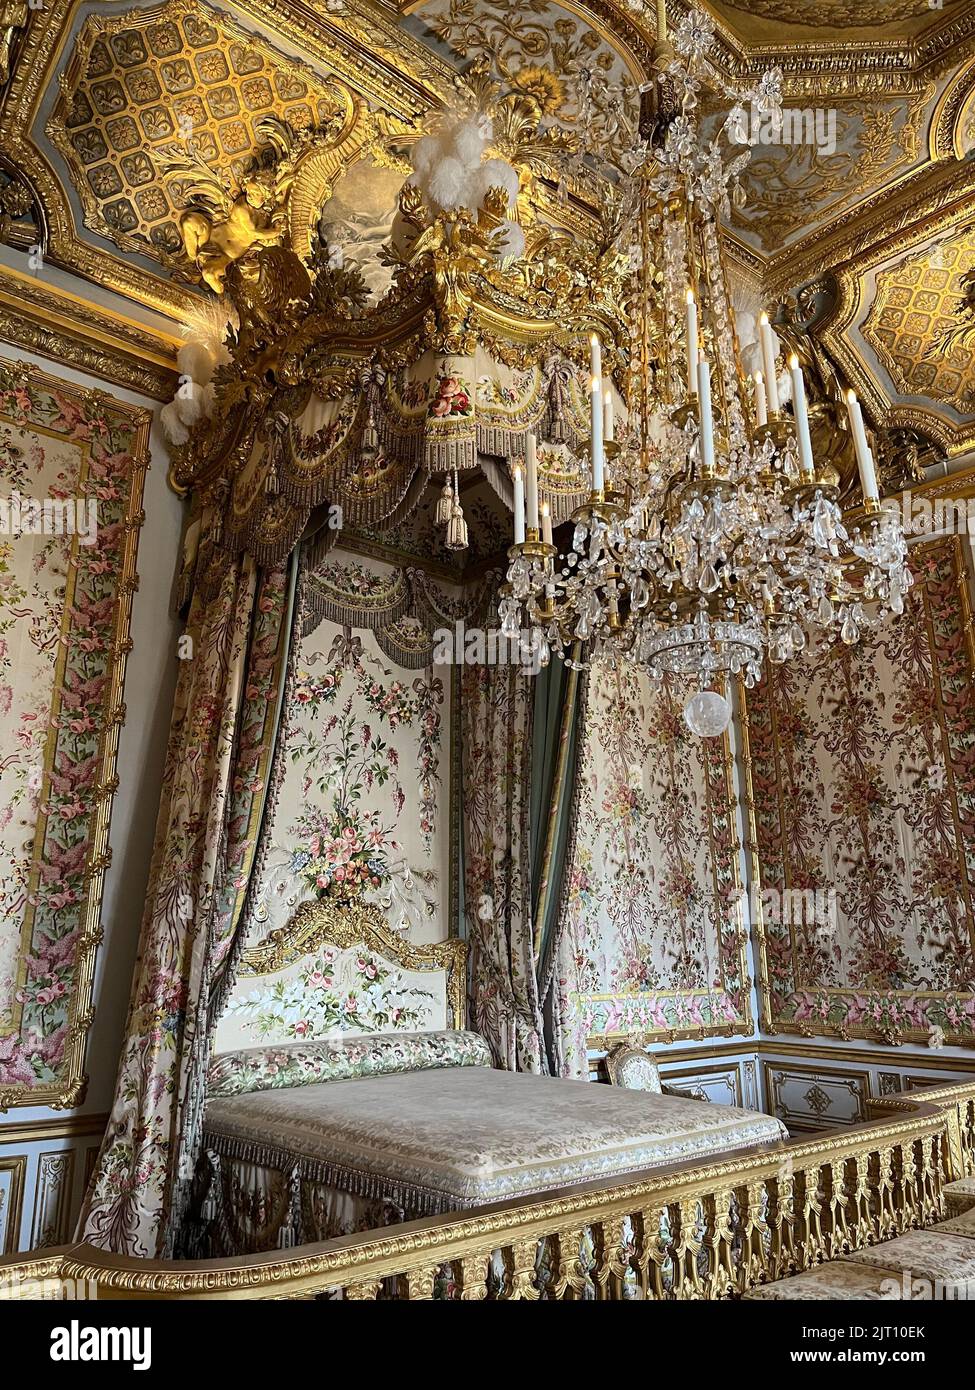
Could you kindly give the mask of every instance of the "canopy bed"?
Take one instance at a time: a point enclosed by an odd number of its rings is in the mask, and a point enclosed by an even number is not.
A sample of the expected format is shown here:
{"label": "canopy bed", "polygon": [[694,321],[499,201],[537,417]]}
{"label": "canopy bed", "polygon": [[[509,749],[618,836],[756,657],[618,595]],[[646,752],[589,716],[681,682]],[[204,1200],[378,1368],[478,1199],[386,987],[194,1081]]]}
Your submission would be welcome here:
{"label": "canopy bed", "polygon": [[[229,1255],[321,1240],[398,1221],[485,1206],[497,1201],[780,1142],[789,1136],[781,1122],[767,1115],[689,1098],[495,1069],[488,1045],[475,1033],[463,1031],[466,948],[458,939],[419,948],[390,932],[377,911],[361,907],[350,917],[325,904],[306,904],[292,921],[244,950],[238,992],[253,999],[284,976],[303,971],[315,991],[339,997],[356,988],[376,999],[372,1021],[387,1020],[382,1031],[364,1033],[349,1025],[295,1043],[271,1028],[265,1047],[239,1047],[247,1038],[233,1004],[218,1026],[209,1077],[195,1220],[198,1253]],[[398,1029],[395,1020],[404,1015],[426,1031]]]}

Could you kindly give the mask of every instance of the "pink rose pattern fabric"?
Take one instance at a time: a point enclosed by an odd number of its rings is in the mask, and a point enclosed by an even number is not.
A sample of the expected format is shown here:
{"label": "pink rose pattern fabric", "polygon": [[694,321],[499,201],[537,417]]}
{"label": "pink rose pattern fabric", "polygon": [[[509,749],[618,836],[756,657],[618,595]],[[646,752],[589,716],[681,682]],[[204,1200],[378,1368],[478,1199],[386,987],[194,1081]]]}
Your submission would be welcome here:
{"label": "pink rose pattern fabric", "polygon": [[287,575],[283,568],[261,575],[249,558],[222,556],[205,599],[197,588],[186,630],[193,640],[193,658],[181,663],[140,947],[114,1106],[82,1221],[84,1239],[101,1247],[140,1257],[157,1257],[164,1250],[176,1181],[190,1176],[178,1168],[186,1150],[185,1131],[193,1118],[186,1108],[211,1022],[210,1003],[216,959],[227,953],[227,938],[240,914],[237,895],[248,874],[256,832],[254,811],[262,794],[269,766],[288,601]]}
{"label": "pink rose pattern fabric", "polygon": [[[118,601],[129,536],[126,521],[141,495],[142,471],[132,453],[141,447],[137,414],[22,368],[0,363],[0,489],[5,521],[0,537],[0,1040],[0,1094],[6,1103],[30,1103],[30,1093],[63,1077],[89,886],[85,875],[92,854],[98,784],[103,777],[102,750],[114,713],[108,706],[119,616]],[[30,507],[36,503],[65,504],[77,529],[79,507],[84,534],[32,534]]]}
{"label": "pink rose pattern fabric", "polygon": [[588,1075],[586,1038],[610,1039],[634,1034],[698,1036],[751,1031],[738,862],[736,807],[725,740],[692,737],[681,715],[687,691],[656,689],[635,670],[610,671],[597,666],[590,674],[585,726],[581,744],[577,817],[557,975],[557,1022],[560,1070],[567,1076]]}
{"label": "pink rose pattern fabric", "polygon": [[940,1028],[949,1042],[972,1045],[975,1026],[975,933],[971,885],[975,876],[975,717],[972,658],[965,631],[964,562],[956,537],[920,545],[912,555],[916,583],[905,616],[850,647],[839,646],[769,670],[761,685],[747,695],[747,708],[763,900],[798,889],[835,895],[835,920],[785,922],[766,906],[764,961],[771,1028],[810,1035],[864,1036],[892,1041],[921,1040]]}

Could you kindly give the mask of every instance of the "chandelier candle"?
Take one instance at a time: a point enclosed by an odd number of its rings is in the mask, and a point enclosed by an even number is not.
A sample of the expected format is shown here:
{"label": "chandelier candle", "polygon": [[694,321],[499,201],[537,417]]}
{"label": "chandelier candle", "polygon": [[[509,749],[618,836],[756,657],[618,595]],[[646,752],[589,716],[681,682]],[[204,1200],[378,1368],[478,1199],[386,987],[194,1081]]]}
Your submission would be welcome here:
{"label": "chandelier candle", "polygon": [[613,442],[615,438],[615,412],[611,381],[610,377],[604,377],[602,387],[604,410],[604,442]]}
{"label": "chandelier candle", "polygon": [[603,373],[602,369],[601,348],[601,343],[597,334],[593,333],[590,338],[590,370],[591,376],[601,380]]}
{"label": "chandelier candle", "polygon": [[712,407],[711,403],[710,370],[709,364],[705,356],[701,353],[697,367],[702,471],[704,475],[713,474],[715,461]]}
{"label": "chandelier candle", "polygon": [[808,413],[802,372],[797,355],[792,353],[789,362],[792,385],[793,405],[799,449],[799,462],[801,473],[811,479],[814,473],[814,465],[808,419]]}
{"label": "chandelier candle", "polygon": [[543,542],[548,545],[553,545],[553,533],[550,504],[546,501],[541,505],[541,538]]}
{"label": "chandelier candle", "polygon": [[878,502],[879,496],[874,463],[867,439],[860,405],[854,391],[849,389],[846,397],[849,417],[855,445],[861,487],[865,503],[869,504]]}
{"label": "chandelier candle", "polygon": [[[594,374],[591,381],[592,402],[591,413],[592,491],[602,496],[604,486],[603,408],[600,376]],[[593,339],[598,351],[598,340]]]}
{"label": "chandelier candle", "polygon": [[696,377],[698,354],[698,317],[696,300],[693,289],[688,288],[686,295],[686,343],[687,365],[687,388],[690,395],[694,394],[697,388],[697,381]]}
{"label": "chandelier candle", "polygon": [[539,508],[537,458],[537,443],[535,434],[528,434],[526,438],[526,451],[525,455],[527,486],[526,490],[527,502],[527,526],[529,530],[534,532],[537,538],[539,527]]}
{"label": "chandelier candle", "polygon": [[759,371],[754,374],[756,427],[764,427],[768,422],[767,399],[763,373]]}
{"label": "chandelier candle", "polygon": [[525,543],[525,497],[523,472],[521,466],[516,464],[512,470],[514,521],[514,544],[519,545]]}
{"label": "chandelier candle", "polygon": [[775,371],[775,353],[772,330],[767,313],[763,312],[760,319],[760,342],[767,392],[768,409],[774,414],[778,414],[780,407],[777,378]]}

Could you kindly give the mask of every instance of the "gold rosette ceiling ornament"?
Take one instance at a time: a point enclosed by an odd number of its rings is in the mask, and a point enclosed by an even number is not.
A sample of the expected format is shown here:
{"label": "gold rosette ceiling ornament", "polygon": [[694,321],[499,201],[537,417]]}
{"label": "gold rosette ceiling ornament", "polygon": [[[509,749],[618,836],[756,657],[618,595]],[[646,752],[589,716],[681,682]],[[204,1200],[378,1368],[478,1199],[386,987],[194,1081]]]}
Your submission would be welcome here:
{"label": "gold rosette ceiling ornament", "polygon": [[[806,383],[797,355],[784,361],[772,325],[764,314],[759,331],[763,370],[750,379],[743,372],[722,257],[719,224],[741,198],[739,178],[750,156],[752,111],[766,122],[781,119],[781,72],[772,69],[747,91],[730,87],[709,60],[714,20],[695,10],[683,17],[671,39],[658,3],[658,37],[653,56],[653,79],[642,93],[640,143],[631,161],[631,216],[620,243],[634,246],[627,421],[618,431],[608,406],[599,335],[591,339],[590,495],[572,515],[573,535],[566,552],[555,546],[531,461],[516,475],[514,541],[500,611],[503,631],[545,662],[552,651],[575,667],[593,660],[632,661],[655,682],[678,677],[692,687],[684,719],[700,737],[723,733],[732,713],[725,686],[730,675],[754,685],[766,659],[783,663],[804,648],[810,628],[852,644],[864,629],[902,611],[911,576],[899,517],[880,505],[873,454],[853,392],[842,408],[856,454],[865,515],[860,525],[846,526],[836,457],[813,457]],[[704,88],[726,99],[730,108],[718,131],[702,132],[699,96]],[[587,659],[573,658],[581,642]]]}

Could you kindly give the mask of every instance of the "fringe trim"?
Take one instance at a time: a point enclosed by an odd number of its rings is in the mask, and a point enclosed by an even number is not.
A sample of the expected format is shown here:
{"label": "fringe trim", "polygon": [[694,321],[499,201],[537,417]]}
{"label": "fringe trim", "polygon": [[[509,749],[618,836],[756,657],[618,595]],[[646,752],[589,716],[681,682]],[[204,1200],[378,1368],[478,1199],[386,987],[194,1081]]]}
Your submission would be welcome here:
{"label": "fringe trim", "polygon": [[427,639],[425,647],[408,647],[400,643],[393,632],[386,626],[375,629],[374,634],[378,645],[388,658],[404,669],[419,670],[430,665],[433,652],[433,642],[431,634],[423,632]]}
{"label": "fringe trim", "polygon": [[290,1176],[336,1188],[355,1196],[388,1202],[408,1212],[411,1219],[470,1208],[477,1204],[471,1200],[463,1200],[433,1189],[361,1171],[327,1160],[295,1155],[270,1144],[207,1132],[205,1139],[207,1146],[223,1158],[270,1168]]}
{"label": "fringe trim", "polygon": [[336,589],[324,587],[325,582],[318,576],[312,576],[307,585],[306,622],[311,621],[311,626],[305,628],[305,633],[314,630],[322,620],[326,619],[344,627],[379,630],[406,614],[410,604],[410,590],[405,578],[401,572],[399,578],[399,592],[384,606],[355,603],[354,597],[341,597]]}
{"label": "fringe trim", "polygon": [[474,435],[469,437],[443,441],[425,440],[424,459],[425,465],[430,473],[458,470],[474,470],[478,465],[478,440]]}

